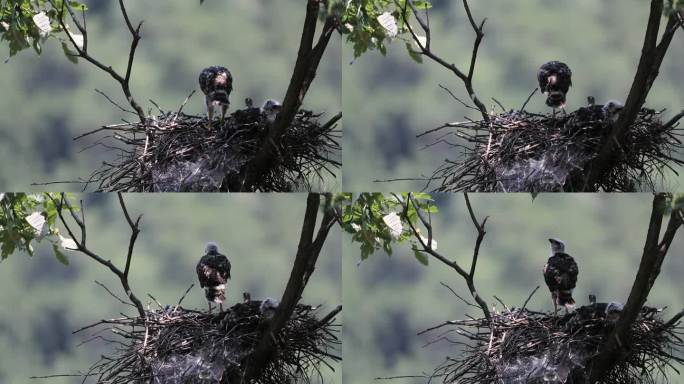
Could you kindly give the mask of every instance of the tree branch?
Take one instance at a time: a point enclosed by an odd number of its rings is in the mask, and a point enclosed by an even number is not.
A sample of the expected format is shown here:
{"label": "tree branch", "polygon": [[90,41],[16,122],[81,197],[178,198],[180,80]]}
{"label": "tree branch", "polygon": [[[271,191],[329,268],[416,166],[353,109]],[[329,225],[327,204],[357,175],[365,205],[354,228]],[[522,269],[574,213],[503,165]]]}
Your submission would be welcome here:
{"label": "tree branch", "polygon": [[419,230],[413,224],[411,220],[407,220],[413,235],[421,245],[423,252],[433,257],[456,271],[465,280],[471,294],[474,299],[482,311],[486,319],[491,323],[491,315],[486,303],[481,297],[477,291],[475,284],[475,269],[480,247],[486,233],[484,229],[487,217],[480,223],[476,218],[473,210],[468,198],[467,194],[464,194],[467,206],[472,220],[478,231],[478,235],[474,249],[471,264],[470,272],[468,272],[459,265],[456,261],[452,261],[438,252],[432,247],[433,235],[433,230],[429,218],[425,218],[418,203],[415,199],[412,193],[409,193],[404,209],[403,216],[407,216],[409,205],[413,206],[422,225],[427,229],[428,233],[427,241],[422,237]]}
{"label": "tree branch", "polygon": [[259,377],[276,348],[274,338],[282,329],[290,318],[314,270],[317,259],[331,227],[335,224],[334,212],[330,209],[331,195],[326,195],[325,210],[317,235],[314,240],[315,229],[320,203],[320,194],[310,193],[307,198],[307,203],[296,258],[286,287],[278,307],[268,327],[261,336],[260,341],[247,359],[245,372],[241,382],[247,383]]}
{"label": "tree branch", "polygon": [[664,4],[663,0],[651,0],[650,12],[640,59],[634,79],[623,109],[620,113],[617,121],[613,126],[602,149],[597,157],[593,160],[585,181],[585,189],[594,189],[603,174],[610,170],[617,159],[622,141],[633,124],[646,101],[647,97],[654,82],[658,75],[660,67],[669,47],[677,28],[681,24],[675,11],[669,18],[665,30],[658,44],[658,37]]}
{"label": "tree branch", "polygon": [[[473,81],[477,58],[480,45],[484,36],[483,30],[486,18],[478,25],[474,19],[467,0],[462,0],[463,6],[467,14],[470,23],[476,35],[471,56],[468,72],[464,72],[453,63],[449,63],[444,59],[432,51],[431,46],[432,37],[429,23],[423,19],[412,0],[407,0],[403,6],[395,0],[395,3],[402,8],[402,18],[411,35],[414,42],[419,48],[420,54],[429,58],[433,61],[445,68],[462,80],[470,98],[476,106],[485,121],[489,122],[489,115],[485,106],[478,97],[473,86]],[[425,44],[421,39],[410,24],[407,16],[408,6],[425,35]]]}
{"label": "tree branch", "polygon": [[672,212],[666,229],[661,241],[660,234],[663,220],[669,195],[662,193],[654,197],[649,225],[640,266],[636,276],[628,299],[613,330],[602,347],[598,355],[593,361],[590,371],[590,383],[598,382],[610,371],[613,366],[625,356],[631,345],[630,335],[633,324],[637,319],[641,310],[647,299],[651,289],[660,272],[661,266],[677,231],[682,224],[681,215],[683,210],[679,209]]}
{"label": "tree branch", "polygon": [[[130,88],[130,81],[135,54],[139,42],[141,38],[140,31],[142,23],[141,21],[135,29],[132,25],[125,7],[123,0],[119,0],[119,7],[127,27],[132,37],[125,74],[121,75],[110,66],[104,64],[88,53],[88,32],[86,28],[85,17],[83,15],[83,23],[79,22],[73,10],[67,1],[63,1],[59,8],[53,0],[49,0],[51,4],[55,9],[59,9],[58,21],[61,27],[78,56],[84,59],[108,74],[116,81],[120,84],[122,90],[127,100],[136,112],[141,122],[145,122],[145,114],[142,108],[133,97]],[[65,11],[67,11],[76,27],[83,36],[83,45],[78,44],[74,37],[68,29],[65,20]]]}
{"label": "tree branch", "polygon": [[[80,252],[106,267],[119,278],[123,288],[129,298],[138,311],[141,318],[147,318],[142,303],[133,292],[128,281],[128,274],[133,253],[133,249],[139,232],[139,223],[141,216],[134,222],[131,221],[126,206],[120,193],[119,194],[119,200],[122,211],[131,228],[131,233],[126,260],[126,266],[124,271],[115,266],[111,261],[105,259],[88,248],[86,241],[86,232],[87,228],[83,214],[80,219],[74,209],[68,201],[65,194],[61,193],[59,201],[48,195],[55,205],[60,221],[67,231],[71,239],[77,245],[75,251]],[[79,227],[81,234],[80,240],[78,239],[68,222],[64,213],[64,208],[68,211],[74,221]],[[83,210],[82,203],[81,210]]]}
{"label": "tree branch", "polygon": [[296,62],[285,97],[282,104],[282,108],[271,126],[261,148],[246,167],[241,187],[241,191],[253,191],[257,183],[263,176],[274,162],[278,161],[278,149],[284,132],[291,126],[293,120],[301,106],[311,84],[315,78],[317,69],[330,40],[339,22],[336,16],[331,14],[327,16],[316,45],[313,45],[321,0],[307,0],[306,13]]}

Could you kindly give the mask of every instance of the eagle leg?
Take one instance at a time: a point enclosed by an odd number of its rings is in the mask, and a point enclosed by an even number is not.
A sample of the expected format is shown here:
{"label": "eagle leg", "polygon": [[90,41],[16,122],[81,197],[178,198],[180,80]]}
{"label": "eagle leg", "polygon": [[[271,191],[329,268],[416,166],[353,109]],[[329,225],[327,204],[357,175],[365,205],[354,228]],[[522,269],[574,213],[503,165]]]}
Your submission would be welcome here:
{"label": "eagle leg", "polygon": [[211,128],[212,118],[213,120],[214,105],[212,100],[207,96],[206,99],[207,113],[208,117],[207,128]]}
{"label": "eagle leg", "polygon": [[208,306],[209,308],[208,313],[211,314],[212,312],[212,307],[211,302],[208,302]]}
{"label": "eagle leg", "polygon": [[224,312],[223,311],[222,303],[219,303],[220,313]]}
{"label": "eagle leg", "polygon": [[222,104],[221,107],[221,113],[222,111],[221,118],[221,126],[223,126],[225,119],[226,114],[229,107],[229,105],[227,104]]}
{"label": "eagle leg", "polygon": [[557,317],[558,309],[557,303],[556,301],[556,297],[553,297],[552,295],[552,299],[554,307],[554,317]]}

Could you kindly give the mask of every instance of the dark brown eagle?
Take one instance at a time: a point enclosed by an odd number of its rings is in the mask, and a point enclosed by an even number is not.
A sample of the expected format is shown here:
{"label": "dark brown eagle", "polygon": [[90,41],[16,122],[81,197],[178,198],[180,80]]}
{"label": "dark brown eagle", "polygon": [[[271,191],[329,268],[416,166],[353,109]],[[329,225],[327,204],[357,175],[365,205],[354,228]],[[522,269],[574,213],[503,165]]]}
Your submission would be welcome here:
{"label": "dark brown eagle", "polygon": [[229,106],[229,97],[233,87],[233,79],[231,74],[225,67],[219,66],[211,66],[202,70],[199,77],[200,88],[205,95],[205,99],[208,117],[208,122],[207,126],[211,127],[214,111],[215,104],[221,105],[221,123],[223,124],[224,119]]}
{"label": "dark brown eagle", "polygon": [[211,302],[218,303],[222,313],[222,304],[225,299],[225,293],[227,280],[230,279],[230,275],[231,265],[228,259],[225,255],[219,253],[217,244],[210,242],[205,246],[205,255],[202,256],[196,267],[197,274],[201,287],[205,289],[205,293],[209,306],[209,314],[212,310]]}
{"label": "dark brown eagle", "polygon": [[543,94],[547,95],[546,105],[553,108],[554,114],[557,108],[564,108],[566,100],[566,95],[572,85],[571,77],[572,73],[569,67],[564,63],[557,61],[551,61],[542,65],[538,72],[538,80],[540,89]]}
{"label": "dark brown eagle", "polygon": [[565,253],[565,244],[560,240],[552,238],[548,240],[551,244],[551,254],[546,264],[543,269],[543,275],[546,283],[551,293],[554,306],[554,314],[557,314],[558,306],[564,306],[567,312],[574,306],[575,302],[572,296],[572,292],[576,285],[578,273],[578,266],[574,259],[569,255]]}

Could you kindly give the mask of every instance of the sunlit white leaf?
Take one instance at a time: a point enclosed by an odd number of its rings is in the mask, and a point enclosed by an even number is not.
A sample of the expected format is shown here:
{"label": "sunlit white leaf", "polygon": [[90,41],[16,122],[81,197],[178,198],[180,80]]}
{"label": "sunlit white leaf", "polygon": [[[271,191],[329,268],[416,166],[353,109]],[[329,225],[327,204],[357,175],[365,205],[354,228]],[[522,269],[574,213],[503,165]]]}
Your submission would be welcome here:
{"label": "sunlit white leaf", "polygon": [[388,12],[386,12],[377,17],[378,21],[386,31],[389,37],[395,37],[398,32],[398,28],[395,17]]}
{"label": "sunlit white leaf", "polygon": [[64,249],[69,250],[77,250],[78,248],[77,244],[76,243],[73,239],[64,237],[60,235],[59,234],[60,240],[60,244]]}
{"label": "sunlit white leaf", "polygon": [[33,21],[39,30],[39,35],[44,38],[48,36],[52,30],[49,17],[43,11],[33,16]]}
{"label": "sunlit white leaf", "polygon": [[[435,251],[437,250],[437,242],[433,237],[431,244],[429,244],[432,250]],[[419,234],[420,237],[424,244],[428,245],[428,241],[429,239],[421,234]]]}
{"label": "sunlit white leaf", "polygon": [[384,215],[383,220],[384,222],[390,230],[391,236],[396,239],[402,234],[403,230],[403,226],[400,217],[394,212]]}
{"label": "sunlit white leaf", "polygon": [[361,226],[360,225],[356,223],[352,223],[351,226],[354,231],[357,232],[361,230]]}
{"label": "sunlit white leaf", "polygon": [[67,30],[67,32],[71,37],[79,49],[83,49],[84,42],[84,38],[83,35],[76,33],[74,33],[69,30]]}
{"label": "sunlit white leaf", "polygon": [[[414,44],[419,50],[421,47],[426,47],[427,43],[427,39],[425,36],[417,35],[416,36],[416,40],[417,38],[418,42],[417,44],[415,40],[414,39]],[[420,45],[418,44],[419,43],[420,43]]]}
{"label": "sunlit white leaf", "polygon": [[46,220],[41,212],[35,212],[25,218],[28,223],[34,230],[37,237],[41,237],[47,234],[48,230],[47,226],[45,226]]}

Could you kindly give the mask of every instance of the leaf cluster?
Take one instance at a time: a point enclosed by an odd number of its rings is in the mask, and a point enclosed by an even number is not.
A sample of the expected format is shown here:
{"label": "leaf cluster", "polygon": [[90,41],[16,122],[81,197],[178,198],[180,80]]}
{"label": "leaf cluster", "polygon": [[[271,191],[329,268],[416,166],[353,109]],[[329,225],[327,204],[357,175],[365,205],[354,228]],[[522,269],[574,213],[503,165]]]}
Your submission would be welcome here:
{"label": "leaf cluster", "polygon": [[412,193],[417,206],[410,203],[408,197],[409,193],[394,194],[386,195],[382,193],[361,193],[354,199],[351,194],[343,195],[346,197],[337,203],[340,208],[340,222],[343,229],[352,236],[352,241],[359,244],[361,252],[361,260],[365,260],[377,251],[382,250],[390,257],[393,252],[393,248],[395,244],[409,243],[417,260],[427,266],[428,259],[419,243],[417,236],[421,236],[419,226],[418,208],[426,217],[438,212],[438,208],[429,194],[423,193]]}
{"label": "leaf cluster", "polygon": [[[404,40],[410,56],[415,60],[420,61],[420,57],[413,48],[409,31],[402,15],[407,7],[407,0],[349,0],[342,18],[342,33],[347,35],[347,41],[352,44],[355,59],[368,51],[377,50],[384,56],[387,52],[387,45],[395,38]],[[431,3],[426,0],[414,0],[413,5],[420,10],[426,10],[431,8]],[[407,21],[412,12],[406,12]]]}
{"label": "leaf cluster", "polygon": [[[0,2],[0,42],[7,41],[9,46],[9,56],[11,57],[23,50],[32,47],[37,54],[42,54],[42,46],[48,39],[53,38],[59,39],[62,43],[63,48],[67,45],[58,35],[62,30],[59,19],[64,15],[60,11],[64,5],[68,5],[73,9],[84,13],[87,9],[83,2],[66,0],[10,0]],[[64,53],[68,55],[66,48]]]}
{"label": "leaf cluster", "polygon": [[668,16],[675,12],[684,12],[684,0],[665,0],[665,4],[664,11],[665,16]]}
{"label": "leaf cluster", "polygon": [[59,261],[67,266],[68,260],[62,251],[66,249],[73,249],[68,240],[60,235],[59,228],[55,225],[58,217],[58,210],[57,203],[61,197],[57,194],[48,193],[38,194],[12,193],[0,194],[0,260],[4,260],[16,252],[24,252],[33,257],[35,250],[34,245],[44,240],[51,243],[54,255]]}

